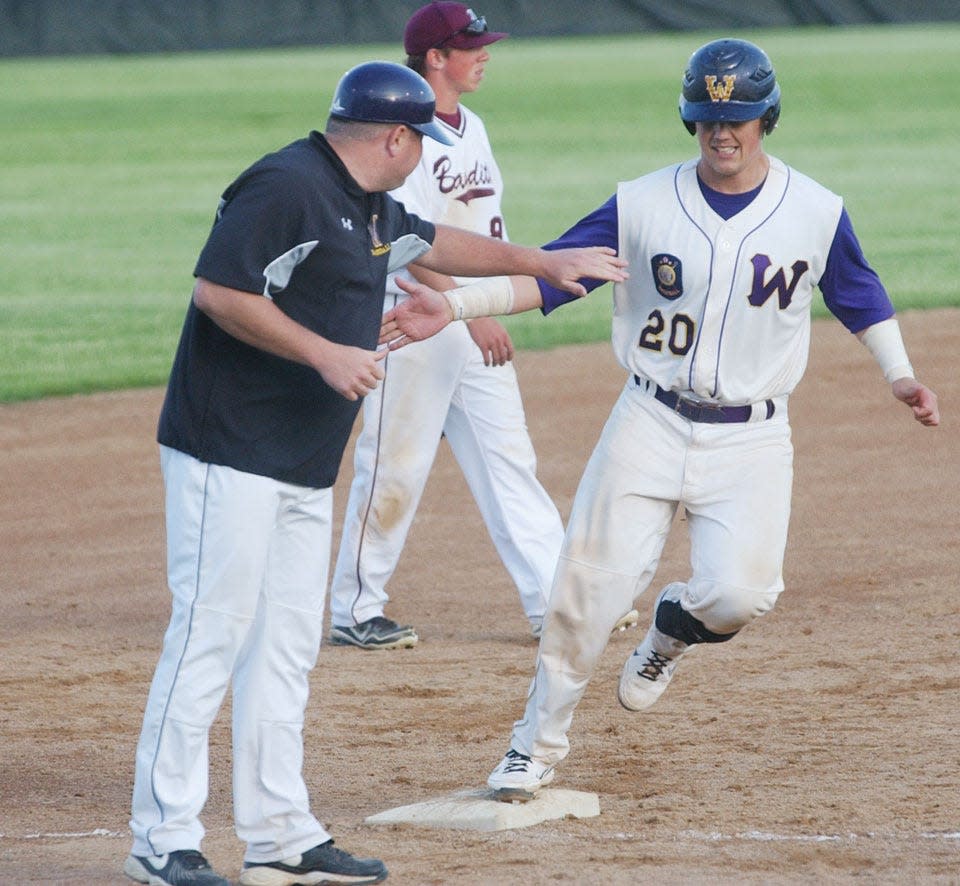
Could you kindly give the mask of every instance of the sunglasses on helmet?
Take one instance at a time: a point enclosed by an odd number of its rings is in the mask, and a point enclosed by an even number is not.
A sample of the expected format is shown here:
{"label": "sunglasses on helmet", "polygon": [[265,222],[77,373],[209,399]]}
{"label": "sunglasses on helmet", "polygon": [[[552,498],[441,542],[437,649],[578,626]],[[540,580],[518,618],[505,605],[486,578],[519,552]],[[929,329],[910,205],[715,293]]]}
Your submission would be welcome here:
{"label": "sunglasses on helmet", "polygon": [[484,16],[477,16],[470,11],[470,13],[473,17],[471,21],[463,28],[457,31],[456,34],[464,34],[477,35],[485,33],[489,30]]}

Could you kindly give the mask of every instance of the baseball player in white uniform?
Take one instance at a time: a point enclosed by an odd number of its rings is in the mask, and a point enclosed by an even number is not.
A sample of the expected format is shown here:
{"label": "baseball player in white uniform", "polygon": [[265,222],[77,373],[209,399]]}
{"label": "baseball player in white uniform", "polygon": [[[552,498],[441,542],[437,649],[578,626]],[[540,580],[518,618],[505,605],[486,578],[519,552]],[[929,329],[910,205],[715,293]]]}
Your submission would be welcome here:
{"label": "baseball player in white uniform", "polygon": [[[692,54],[683,81],[679,113],[700,146],[700,157],[620,185],[609,201],[550,245],[611,244],[628,263],[629,279],[614,286],[613,348],[629,376],[581,480],[567,528],[524,714],[514,725],[509,751],[487,781],[502,799],[526,799],[554,778],[554,767],[566,757],[572,716],[607,642],[612,621],[648,587],[678,507],[685,509],[691,546],[691,573],[686,580],[669,583],[656,598],[654,624],[624,665],[618,687],[619,703],[632,712],[650,707],[665,689],[681,657],[695,644],[723,642],[773,607],[783,587],[782,570],[791,501],[792,457],[787,399],[806,367],[813,288],[819,287],[829,308],[874,354],[894,394],[925,427],[940,423],[936,394],[915,379],[890,300],[862,253],[840,198],[763,151],[763,138],[777,126],[781,93],[767,54],[747,41],[725,39],[709,43]],[[386,319],[382,337],[400,346],[455,316],[552,308],[567,300],[529,279],[511,277],[507,282],[487,281],[440,296],[423,290]]]}
{"label": "baseball player in white uniform", "polygon": [[[484,318],[452,324],[423,346],[390,354],[384,363],[385,381],[363,401],[363,428],[356,441],[353,478],[331,590],[331,643],[371,649],[414,646],[419,638],[414,628],[385,617],[386,586],[395,571],[442,436],[445,436],[471,490],[501,560],[515,584],[533,636],[539,635],[564,532],[559,512],[536,476],[536,455],[527,429],[509,334],[497,320]],[[434,2],[421,7],[410,18],[403,33],[408,66],[425,77],[437,95],[437,117],[452,146],[424,141],[422,160],[404,184],[391,195],[417,216],[497,238],[508,239],[501,207],[503,180],[481,118],[460,103],[461,96],[479,88],[489,56],[488,46],[508,35],[488,30],[486,21],[460,2]],[[407,279],[416,278],[443,290],[466,282],[415,268],[399,272]],[[392,278],[387,283],[384,311],[408,297]],[[637,622],[635,611],[625,621]]]}

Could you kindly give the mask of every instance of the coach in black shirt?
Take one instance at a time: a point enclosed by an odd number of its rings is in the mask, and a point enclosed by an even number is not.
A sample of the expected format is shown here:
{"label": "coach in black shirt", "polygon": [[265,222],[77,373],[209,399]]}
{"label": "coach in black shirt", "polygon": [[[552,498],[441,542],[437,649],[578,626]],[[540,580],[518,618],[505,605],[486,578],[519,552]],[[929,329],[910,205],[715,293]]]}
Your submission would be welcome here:
{"label": "coach in black shirt", "polygon": [[[427,251],[435,236],[434,225],[409,215],[383,192],[367,193],[351,175],[328,139],[315,131],[310,136],[260,160],[237,179],[224,193],[214,227],[194,269],[199,282],[177,354],[159,429],[159,441],[205,461],[305,486],[328,487],[335,482],[340,460],[363,394],[378,380],[375,355],[381,316],[371,308],[372,294],[383,289],[393,241],[405,235],[420,250]],[[265,353],[255,337],[216,321],[215,288],[262,294],[253,305],[267,315],[283,312],[293,333],[297,324],[336,345],[364,349],[358,354],[341,347],[330,353],[344,377],[330,379],[312,354],[303,363],[296,348],[283,355]],[[412,130],[401,130],[410,156],[421,140]],[[228,311],[232,296],[222,293]],[[320,346],[310,338],[303,345]]]}

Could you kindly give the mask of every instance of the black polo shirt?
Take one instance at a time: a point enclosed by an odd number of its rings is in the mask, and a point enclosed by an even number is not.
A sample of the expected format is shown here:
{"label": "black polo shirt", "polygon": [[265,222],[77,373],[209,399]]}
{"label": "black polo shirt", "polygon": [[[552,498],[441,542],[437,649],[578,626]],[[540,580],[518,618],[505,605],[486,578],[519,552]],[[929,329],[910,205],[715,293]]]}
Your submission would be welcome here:
{"label": "black polo shirt", "polygon": [[[409,213],[387,194],[364,192],[319,132],[262,158],[239,176],[224,192],[208,239],[193,274],[228,287],[271,297],[279,308],[295,320],[331,341],[371,349],[377,346],[388,270],[429,249],[435,235],[435,226]],[[299,485],[320,488],[332,486],[361,401],[349,401],[328,386],[315,370],[248,345],[227,334],[191,302],[188,308],[159,423],[158,441],[205,461]]]}

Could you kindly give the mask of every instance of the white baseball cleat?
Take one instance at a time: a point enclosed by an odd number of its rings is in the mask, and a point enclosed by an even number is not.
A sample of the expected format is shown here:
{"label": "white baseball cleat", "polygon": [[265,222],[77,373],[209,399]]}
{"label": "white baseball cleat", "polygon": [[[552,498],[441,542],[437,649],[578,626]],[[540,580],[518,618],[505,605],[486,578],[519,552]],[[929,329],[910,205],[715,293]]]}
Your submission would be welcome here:
{"label": "white baseball cleat", "polygon": [[657,598],[653,623],[642,642],[629,657],[625,663],[618,686],[618,700],[623,707],[631,711],[641,711],[653,705],[663,693],[671,679],[679,660],[692,646],[659,631],[656,626],[656,613],[664,599],[676,600],[684,584],[679,582],[668,585]]}
{"label": "white baseball cleat", "polygon": [[504,801],[526,801],[534,799],[539,789],[553,781],[555,773],[554,766],[541,763],[528,756],[517,752],[511,748],[500,763],[489,776],[487,784],[494,791],[496,799]]}

